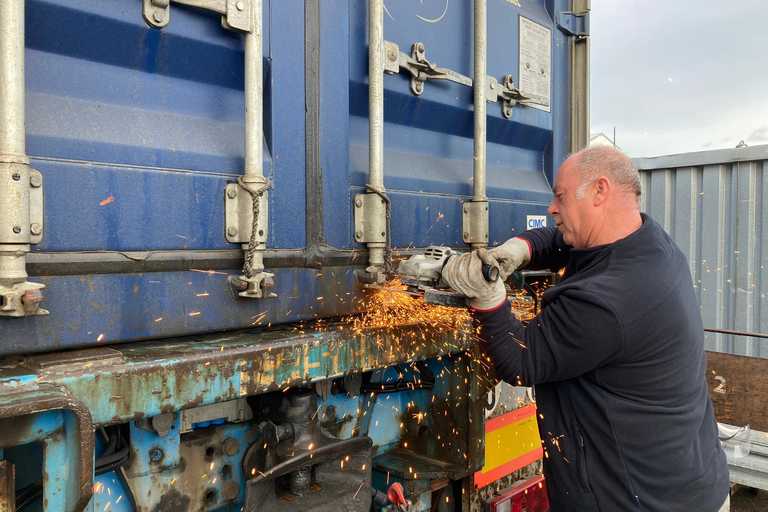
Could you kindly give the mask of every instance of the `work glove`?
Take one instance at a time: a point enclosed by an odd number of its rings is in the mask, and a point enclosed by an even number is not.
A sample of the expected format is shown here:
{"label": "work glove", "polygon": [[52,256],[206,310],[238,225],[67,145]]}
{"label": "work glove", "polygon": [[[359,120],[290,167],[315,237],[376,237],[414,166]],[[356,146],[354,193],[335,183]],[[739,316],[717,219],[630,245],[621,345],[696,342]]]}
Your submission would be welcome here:
{"label": "work glove", "polygon": [[529,264],[531,259],[529,244],[524,240],[520,238],[511,238],[501,245],[491,249],[487,250],[487,263],[499,268],[501,280],[506,280],[508,276],[515,272],[519,268]]}
{"label": "work glove", "polygon": [[482,266],[484,262],[491,264],[486,249],[480,249],[469,253],[451,256],[442,270],[442,278],[453,290],[469,298],[471,308],[478,310],[491,310],[501,305],[506,298],[506,292],[502,278],[500,278],[493,282],[488,282],[483,275]]}

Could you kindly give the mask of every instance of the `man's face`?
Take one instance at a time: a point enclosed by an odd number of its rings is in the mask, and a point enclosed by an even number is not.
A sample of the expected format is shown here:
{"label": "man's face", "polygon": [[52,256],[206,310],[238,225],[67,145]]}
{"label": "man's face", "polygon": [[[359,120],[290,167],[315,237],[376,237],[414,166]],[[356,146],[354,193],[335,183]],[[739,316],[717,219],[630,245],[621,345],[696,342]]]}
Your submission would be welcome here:
{"label": "man's face", "polygon": [[592,218],[595,212],[591,201],[590,184],[584,186],[582,198],[577,198],[577,190],[581,184],[579,173],[575,167],[573,158],[569,158],[561,166],[556,177],[553,192],[554,196],[549,206],[548,211],[554,218],[558,229],[563,235],[565,242],[575,248],[586,248],[590,231],[593,223]]}

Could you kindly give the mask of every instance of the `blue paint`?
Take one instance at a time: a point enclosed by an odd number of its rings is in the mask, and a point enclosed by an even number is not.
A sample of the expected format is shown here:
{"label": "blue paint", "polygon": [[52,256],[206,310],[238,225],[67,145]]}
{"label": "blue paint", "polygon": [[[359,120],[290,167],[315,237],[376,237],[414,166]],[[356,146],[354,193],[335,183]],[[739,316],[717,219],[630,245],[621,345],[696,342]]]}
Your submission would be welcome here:
{"label": "blue paint", "polygon": [[[243,44],[241,35],[220,29],[219,15],[173,4],[170,24],[162,30],[149,29],[142,19],[140,2],[73,0],[28,0],[27,5],[27,142],[33,165],[43,173],[45,185],[45,233],[35,251],[127,251],[239,249],[225,240],[224,187],[243,171]],[[245,302],[234,295],[223,278],[171,271],[148,274],[30,278],[47,284],[46,305],[52,316],[4,322],[0,354],[36,352],[93,345],[102,333],[106,344],[249,327],[253,316],[266,309],[273,324],[351,313],[352,302],[328,301],[328,296],[350,297],[360,286],[352,279],[318,278],[314,270],[277,269],[278,300]],[[423,96],[412,96],[406,75],[385,76],[385,183],[392,199],[392,244],[399,248],[440,244],[462,248],[461,202],[471,196],[473,116],[471,88],[447,82],[427,82]],[[490,212],[490,243],[499,243],[525,228],[526,215],[545,215],[555,170],[567,154],[569,135],[569,39],[555,28],[552,15],[567,8],[565,0],[545,0],[515,6],[509,2],[488,2],[488,71],[491,76],[518,75],[518,19],[522,15],[552,29],[552,112],[516,106],[511,120],[504,119],[498,104],[488,104],[487,180]],[[368,166],[366,1],[325,0],[319,2],[320,66],[319,158],[322,178],[324,243],[341,249],[360,248],[353,240],[352,196],[366,185]],[[271,181],[268,248],[299,249],[306,247],[305,124],[304,1],[264,1],[264,171]],[[444,17],[432,24],[419,19],[439,17],[445,5],[444,0],[388,0],[384,36],[408,53],[413,42],[424,42],[429,60],[471,76],[471,4],[449,1]],[[193,289],[209,293],[205,301],[192,294]]]}

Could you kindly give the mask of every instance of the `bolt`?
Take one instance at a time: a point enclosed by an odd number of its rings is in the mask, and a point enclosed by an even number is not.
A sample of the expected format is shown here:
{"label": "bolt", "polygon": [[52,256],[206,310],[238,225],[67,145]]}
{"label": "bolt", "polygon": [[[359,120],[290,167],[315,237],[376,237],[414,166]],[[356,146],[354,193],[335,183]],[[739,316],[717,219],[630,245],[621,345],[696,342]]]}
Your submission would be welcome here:
{"label": "bolt", "polygon": [[158,447],[154,447],[150,449],[148,454],[150,462],[155,463],[159,463],[164,457],[164,453],[162,449]]}
{"label": "bolt", "polygon": [[15,171],[12,175],[12,179],[15,181],[19,181],[21,178],[21,177],[20,173],[16,172]]}
{"label": "bolt", "polygon": [[34,188],[39,188],[42,184],[42,177],[38,173],[34,172],[30,174],[30,186]]}
{"label": "bolt", "polygon": [[233,481],[224,482],[222,490],[222,498],[226,501],[233,501],[238,497],[240,488],[237,482]]}
{"label": "bolt", "polygon": [[239,449],[239,444],[237,440],[233,438],[229,437],[223,441],[223,450],[226,455],[230,456],[234,456],[238,453]]}
{"label": "bolt", "polygon": [[38,223],[32,223],[30,226],[30,231],[32,235],[40,235],[42,232],[42,226]]}
{"label": "bolt", "polygon": [[360,207],[362,207],[362,200],[359,198],[358,197],[355,201],[355,206],[359,208]]}
{"label": "bolt", "polygon": [[244,7],[244,3],[242,1],[238,1],[236,4],[236,9],[239,11],[243,11]]}
{"label": "bolt", "polygon": [[154,13],[153,14],[153,18],[157,23],[161,23],[165,21],[165,12],[161,9],[156,9]]}
{"label": "bolt", "polygon": [[227,187],[227,196],[231,199],[232,199],[236,198],[238,193],[237,191],[237,187],[235,186],[229,186],[231,187]]}
{"label": "bolt", "polygon": [[227,235],[231,237],[233,237],[237,235],[238,231],[237,227],[231,226],[227,228]]}
{"label": "bolt", "polygon": [[21,227],[19,226],[13,226],[12,231],[16,234],[22,233],[21,232]]}

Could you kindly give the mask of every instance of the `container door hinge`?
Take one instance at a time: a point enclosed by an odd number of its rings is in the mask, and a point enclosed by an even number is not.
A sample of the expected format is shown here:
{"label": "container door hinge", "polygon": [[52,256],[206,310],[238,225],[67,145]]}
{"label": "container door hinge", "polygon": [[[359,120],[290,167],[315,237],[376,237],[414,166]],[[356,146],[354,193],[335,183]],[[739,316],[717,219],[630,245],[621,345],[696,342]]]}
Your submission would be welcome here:
{"label": "container door hinge", "polygon": [[489,234],[489,224],[488,201],[476,201],[470,200],[464,202],[462,208],[462,235],[463,241],[467,244],[488,244]]}
{"label": "container door hinge", "polygon": [[37,244],[42,241],[44,224],[43,181],[42,174],[25,163],[0,163],[0,317],[21,317],[50,314],[47,310],[40,307],[43,297],[44,284],[26,281],[25,258],[31,244]]}
{"label": "container door hinge", "polygon": [[221,21],[224,28],[243,32],[252,32],[250,16],[250,11],[252,4],[252,0],[143,0],[143,16],[148,25],[157,28],[164,28],[170,21],[170,6],[172,2],[215,12],[222,15]]}
{"label": "container door hinge", "polygon": [[558,23],[558,28],[567,35],[579,38],[579,39],[589,37],[590,33],[589,12],[577,13],[569,11],[559,12]]}

